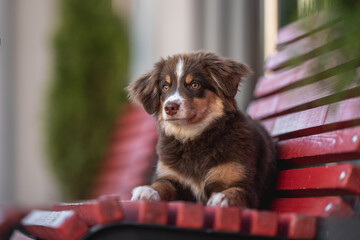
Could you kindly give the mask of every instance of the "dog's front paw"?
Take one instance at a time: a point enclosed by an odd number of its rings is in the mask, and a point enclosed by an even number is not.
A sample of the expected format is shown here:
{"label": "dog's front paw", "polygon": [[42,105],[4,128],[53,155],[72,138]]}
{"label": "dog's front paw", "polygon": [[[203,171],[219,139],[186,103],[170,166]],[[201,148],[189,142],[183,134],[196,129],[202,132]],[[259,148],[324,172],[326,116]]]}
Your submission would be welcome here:
{"label": "dog's front paw", "polygon": [[151,188],[151,187],[144,186],[141,186],[134,188],[132,192],[132,196],[131,200],[134,201],[160,201],[160,196],[157,191]]}
{"label": "dog's front paw", "polygon": [[223,193],[213,193],[209,200],[208,201],[206,205],[209,206],[227,207],[229,206],[229,201]]}

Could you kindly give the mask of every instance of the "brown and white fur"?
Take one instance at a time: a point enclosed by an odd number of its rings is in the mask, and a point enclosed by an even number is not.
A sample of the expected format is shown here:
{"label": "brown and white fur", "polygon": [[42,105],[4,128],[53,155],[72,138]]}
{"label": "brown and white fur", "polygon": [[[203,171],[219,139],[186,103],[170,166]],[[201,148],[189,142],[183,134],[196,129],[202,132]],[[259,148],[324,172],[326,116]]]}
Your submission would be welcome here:
{"label": "brown and white fur", "polygon": [[244,64],[209,53],[203,52],[194,53],[171,56],[156,63],[153,70],[132,82],[128,88],[130,98],[143,106],[148,113],[153,115],[158,124],[159,137],[157,148],[158,160],[153,184],[148,186],[140,186],[133,190],[132,200],[158,201],[186,200],[201,202],[210,206],[230,206],[257,207],[266,200],[276,176],[275,159],[275,150],[271,139],[263,127],[238,110],[234,99],[241,79],[252,71]]}

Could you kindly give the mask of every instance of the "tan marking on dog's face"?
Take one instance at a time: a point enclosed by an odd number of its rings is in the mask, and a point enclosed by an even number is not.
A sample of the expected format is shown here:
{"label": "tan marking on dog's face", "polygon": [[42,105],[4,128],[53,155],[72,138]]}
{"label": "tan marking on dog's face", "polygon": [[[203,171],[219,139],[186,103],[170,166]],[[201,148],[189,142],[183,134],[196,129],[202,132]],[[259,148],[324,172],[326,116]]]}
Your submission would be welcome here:
{"label": "tan marking on dog's face", "polygon": [[171,79],[170,75],[166,75],[165,81],[169,84],[171,84]]}
{"label": "tan marking on dog's face", "polygon": [[210,116],[211,115],[222,116],[223,114],[223,106],[222,101],[218,96],[217,98],[216,94],[210,91],[207,91],[205,97],[203,98],[194,98],[190,104],[188,111],[193,113],[194,117],[192,118],[191,123],[198,123],[204,120]]}
{"label": "tan marking on dog's face", "polygon": [[192,111],[196,111],[196,115],[195,116],[193,120],[192,118],[192,122],[195,123],[199,122],[205,118],[207,114],[207,110],[209,109],[209,105],[213,104],[212,103],[211,101],[212,101],[211,97],[208,96],[213,94],[208,93],[205,98],[197,98],[193,99],[192,106],[190,107],[194,110]]}
{"label": "tan marking on dog's face", "polygon": [[204,190],[204,182],[199,183],[188,177],[186,177],[182,175],[176,171],[165,165],[159,160],[157,165],[156,174],[159,180],[160,179],[165,179],[172,180],[178,182],[184,186],[188,187],[191,191],[197,200],[198,201],[205,202],[207,199]]}
{"label": "tan marking on dog's face", "polygon": [[224,108],[222,100],[214,94],[213,95],[213,100],[209,107],[210,111],[214,113],[219,116],[222,116],[224,113]]}
{"label": "tan marking on dog's face", "polygon": [[185,82],[188,84],[190,84],[193,79],[193,76],[191,75],[187,75],[185,79]]}
{"label": "tan marking on dog's face", "polygon": [[228,162],[230,163],[226,163],[222,164],[210,169],[207,174],[205,178],[205,184],[208,184],[214,182],[222,182],[225,186],[229,186],[234,183],[237,182],[244,180],[246,178],[245,173],[244,167],[240,164],[235,162]]}

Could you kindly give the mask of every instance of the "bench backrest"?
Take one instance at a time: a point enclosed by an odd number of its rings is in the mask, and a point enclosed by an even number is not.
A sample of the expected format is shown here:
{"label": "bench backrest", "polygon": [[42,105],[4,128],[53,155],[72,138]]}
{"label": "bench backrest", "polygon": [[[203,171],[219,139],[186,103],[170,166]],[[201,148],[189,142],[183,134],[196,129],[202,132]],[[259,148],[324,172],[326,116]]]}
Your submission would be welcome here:
{"label": "bench backrest", "polygon": [[317,17],[310,17],[304,21],[296,22],[281,29],[278,35],[278,50],[275,54],[268,58],[264,66],[266,75],[259,79],[254,94],[255,99],[248,108],[248,113],[254,118],[260,120],[274,138],[278,139],[278,160],[280,168],[276,189],[278,197],[271,206],[271,210],[282,212],[293,212],[317,216],[349,216],[354,215],[354,205],[360,192],[360,168],[350,163],[336,164],[339,162],[360,159],[360,85],[355,73],[352,83],[339,90],[337,88],[339,76],[343,76],[360,66],[360,56],[344,56],[343,52],[351,50],[351,46],[344,46],[341,40],[343,36],[337,33],[336,29],[343,23],[337,18],[324,18],[323,14]]}
{"label": "bench backrest", "polygon": [[108,195],[115,194],[119,195],[121,199],[126,200],[131,199],[131,190],[137,186],[148,184],[151,178],[151,171],[154,167],[155,155],[155,148],[157,140],[157,131],[156,124],[153,118],[146,113],[141,107],[127,104],[121,110],[117,121],[116,121],[114,130],[110,139],[108,149],[101,164],[99,173],[95,180],[94,185],[89,195],[89,198],[96,198],[103,195]]}

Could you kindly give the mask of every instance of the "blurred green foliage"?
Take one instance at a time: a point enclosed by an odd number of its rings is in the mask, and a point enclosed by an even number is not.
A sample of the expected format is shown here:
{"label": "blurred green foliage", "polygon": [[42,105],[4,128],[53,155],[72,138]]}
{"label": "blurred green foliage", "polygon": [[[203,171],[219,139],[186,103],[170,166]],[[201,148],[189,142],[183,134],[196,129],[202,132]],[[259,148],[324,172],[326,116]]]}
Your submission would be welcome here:
{"label": "blurred green foliage", "polygon": [[[328,11],[329,21],[331,25],[331,30],[326,37],[328,41],[327,47],[322,50],[323,54],[335,49],[338,49],[340,54],[338,57],[344,59],[354,59],[341,69],[341,73],[339,69],[339,73],[337,76],[336,90],[339,91],[359,80],[359,72],[356,68],[360,66],[360,0],[313,0],[311,1],[307,1],[300,12],[298,17],[300,18],[315,14],[321,11]],[[322,55],[318,64],[320,69],[324,67],[325,63],[331,60],[327,58],[327,55]],[[307,28],[312,27],[310,22],[310,26],[306,24],[302,27]]]}
{"label": "blurred green foliage", "polygon": [[84,198],[91,187],[93,178],[97,171],[100,161],[103,157],[109,140],[109,135],[121,103],[125,101],[126,97],[124,90],[127,80],[129,57],[129,44],[127,30],[124,23],[115,14],[111,8],[111,1],[89,0],[85,1],[77,0],[62,0],[59,26],[56,32],[54,44],[55,59],[53,84],[50,89],[47,120],[48,132],[48,147],[51,164],[59,180],[66,199],[75,199]]}
{"label": "blurred green foliage", "polygon": [[[337,94],[333,96],[335,101],[342,99],[342,95],[349,97],[349,96],[345,89],[349,86],[355,86],[360,83],[360,16],[360,0],[313,0],[308,2],[303,8],[303,11],[299,12],[299,18],[315,14],[321,11],[326,11],[330,19],[328,19],[332,26],[332,29],[326,39],[331,43],[328,48],[323,49],[324,53],[328,52],[330,48],[338,49],[340,53],[338,57],[348,61],[345,67],[338,69],[335,78],[334,90],[336,90]],[[322,70],[327,62],[334,59],[329,59],[326,54],[320,56],[321,57],[316,71]],[[360,166],[360,160],[350,162]],[[351,94],[351,96],[359,96],[360,92]],[[304,25],[304,28],[312,27]],[[338,39],[335,41],[330,41],[334,39]]]}
{"label": "blurred green foliage", "polygon": [[297,20],[298,16],[298,0],[278,0],[279,8],[278,17],[278,21],[279,27],[282,27],[292,22]]}

